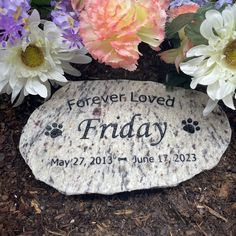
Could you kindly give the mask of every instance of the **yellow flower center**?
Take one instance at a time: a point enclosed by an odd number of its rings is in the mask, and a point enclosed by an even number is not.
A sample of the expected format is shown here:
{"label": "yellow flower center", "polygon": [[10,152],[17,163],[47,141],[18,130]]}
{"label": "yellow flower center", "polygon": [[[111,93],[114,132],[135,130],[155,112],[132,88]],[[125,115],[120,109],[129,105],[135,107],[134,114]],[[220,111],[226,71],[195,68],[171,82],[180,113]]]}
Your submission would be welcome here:
{"label": "yellow flower center", "polygon": [[224,55],[226,56],[225,59],[226,62],[229,66],[236,67],[236,40],[233,41],[229,43],[228,44],[224,50]]}
{"label": "yellow flower center", "polygon": [[26,50],[21,52],[21,59],[24,64],[29,67],[33,68],[41,66],[44,62],[44,55],[42,50],[38,47],[34,45],[30,44],[31,45],[27,46]]}

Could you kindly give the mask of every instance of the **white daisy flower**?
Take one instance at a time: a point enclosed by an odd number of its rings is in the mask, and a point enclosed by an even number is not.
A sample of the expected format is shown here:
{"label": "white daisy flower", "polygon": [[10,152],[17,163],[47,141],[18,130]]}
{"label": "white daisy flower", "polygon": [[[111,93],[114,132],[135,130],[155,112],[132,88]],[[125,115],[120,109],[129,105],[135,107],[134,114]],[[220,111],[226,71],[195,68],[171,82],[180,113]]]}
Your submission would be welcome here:
{"label": "white daisy flower", "polygon": [[[40,17],[38,12],[35,9],[29,19],[28,29],[30,33],[27,38],[24,39],[13,46],[9,45],[4,48],[0,48],[0,93],[5,93],[12,94],[11,99],[13,103],[19,94],[20,94],[17,105],[23,101],[23,98],[29,94],[35,95],[39,95],[44,98],[46,98],[50,96],[51,91],[49,82],[62,84],[67,82],[67,80],[64,76],[64,72],[76,76],[81,76],[80,72],[71,66],[70,63],[86,64],[91,62],[91,58],[85,55],[87,52],[85,48],[79,49],[70,49],[70,45],[66,43],[61,31],[53,22],[45,21],[40,21]],[[38,27],[43,23],[43,29]]]}
{"label": "white daisy flower", "polygon": [[224,104],[232,109],[235,109],[233,97],[235,97],[236,81],[236,4],[235,4],[224,9],[222,13],[216,10],[210,10],[206,12],[206,18],[202,23],[200,29],[201,35],[208,40],[208,45],[199,45],[192,48],[187,52],[187,57],[196,57],[180,65],[181,70],[192,77],[191,88],[195,89],[198,84],[207,85],[207,94],[209,95],[210,99],[204,111],[205,116],[212,111],[220,99],[223,100]]}

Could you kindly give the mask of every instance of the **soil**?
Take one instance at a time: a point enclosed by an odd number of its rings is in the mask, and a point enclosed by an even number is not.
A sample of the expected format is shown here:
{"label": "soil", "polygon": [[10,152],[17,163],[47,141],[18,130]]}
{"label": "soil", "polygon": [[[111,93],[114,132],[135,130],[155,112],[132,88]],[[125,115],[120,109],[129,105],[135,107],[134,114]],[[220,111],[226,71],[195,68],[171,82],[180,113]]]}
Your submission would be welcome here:
{"label": "soil", "polygon": [[[122,193],[111,196],[93,195],[65,196],[54,189],[35,179],[31,171],[24,161],[19,152],[18,145],[21,132],[30,115],[43,101],[38,96],[28,96],[23,104],[16,108],[12,107],[9,96],[1,95],[0,100],[0,236],[12,236],[16,235],[25,236],[57,235],[62,236],[86,235],[90,236],[97,235],[134,235],[179,236],[183,235],[190,236],[196,236],[200,235],[207,236],[232,236],[236,235],[236,113],[223,107],[229,118],[233,133],[231,143],[217,166],[213,169],[202,173],[176,187],[163,189],[142,190],[129,193]],[[123,79],[164,81],[166,72],[174,69],[160,62],[156,53],[145,46],[142,50],[144,55],[140,61],[138,69],[134,72],[129,72],[119,69],[115,70],[96,62],[80,67],[83,75],[80,79]],[[78,80],[78,78],[67,77],[72,80]]]}

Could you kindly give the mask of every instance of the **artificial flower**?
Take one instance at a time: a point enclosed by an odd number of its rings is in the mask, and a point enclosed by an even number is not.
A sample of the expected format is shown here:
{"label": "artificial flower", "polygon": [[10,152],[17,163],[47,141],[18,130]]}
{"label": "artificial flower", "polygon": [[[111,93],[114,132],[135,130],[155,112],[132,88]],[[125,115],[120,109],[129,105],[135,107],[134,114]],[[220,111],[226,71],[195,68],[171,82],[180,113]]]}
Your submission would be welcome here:
{"label": "artificial flower", "polygon": [[184,5],[173,8],[170,8],[169,12],[168,10],[168,14],[171,20],[175,19],[178,16],[182,14],[189,13],[194,13],[199,9],[199,5],[195,3],[191,2],[188,4]]}
{"label": "artificial flower", "polygon": [[64,71],[75,76],[79,76],[81,73],[71,66],[69,62],[78,63],[82,64],[91,62],[91,58],[85,55],[86,51],[84,48],[80,49],[70,49],[69,44],[65,42],[61,31],[53,22],[45,21],[43,23],[43,29],[39,28],[39,24],[41,23],[39,14],[35,9],[28,20],[29,35],[21,40],[18,40],[17,44],[8,46],[0,49],[0,71],[1,75],[0,80],[0,93],[12,93],[11,99],[13,103],[19,95],[18,105],[23,100],[24,96],[30,94],[35,95],[39,95],[44,98],[50,97],[50,82],[63,83],[67,82],[67,80],[64,76]]}
{"label": "artificial flower", "polygon": [[27,31],[25,27],[25,22],[26,22],[29,15],[28,14],[29,8],[30,10],[29,0],[10,0],[6,1],[0,1],[0,43],[5,47],[9,42],[12,46],[18,39],[20,39],[26,35]]}
{"label": "artificial flower", "polygon": [[73,11],[70,1],[66,0],[62,0],[55,5],[55,9],[51,12],[52,20],[62,31],[63,36],[65,39],[65,41],[70,42],[70,47],[73,48],[81,48],[83,47],[81,38],[79,35],[79,27],[78,14],[75,14],[77,13]]}
{"label": "artificial flower", "polygon": [[[195,1],[187,0],[172,0],[170,4],[170,9],[175,8],[182,6],[191,4],[192,3],[196,4],[201,7],[205,6],[210,3],[212,3],[212,1],[206,0],[193,0]],[[233,3],[233,0],[218,0],[213,2],[215,2],[215,7],[218,9],[222,7],[224,5],[228,5]]]}
{"label": "artificial flower", "polygon": [[[159,53],[159,55],[164,62],[170,64],[175,64],[175,66],[178,72],[179,72],[179,65],[184,61],[186,57],[186,53],[193,45],[191,41],[186,35],[183,27],[178,33],[180,41],[180,46],[177,48],[167,50],[163,52]],[[195,13],[199,9],[199,5],[191,1],[187,0],[184,0],[180,1],[172,1],[168,13],[170,22],[180,15],[182,14],[189,13]]]}
{"label": "artificial flower", "polygon": [[187,0],[172,0],[170,3],[170,9],[177,8],[181,6],[187,5],[196,4],[199,6],[203,6],[208,3],[210,2],[207,0],[193,0],[195,1]]}
{"label": "artificial flower", "polygon": [[202,23],[200,27],[200,34],[208,41],[208,45],[199,45],[192,48],[187,52],[187,58],[195,57],[180,65],[181,70],[192,77],[191,88],[195,89],[198,84],[205,85],[207,86],[207,93],[211,99],[204,111],[204,114],[208,114],[212,110],[219,100],[223,100],[224,104],[232,109],[235,109],[233,97],[235,97],[236,81],[236,3],[232,6],[227,6],[222,12],[222,13],[216,10],[211,10],[207,11],[205,16],[206,18]]}
{"label": "artificial flower", "polygon": [[100,62],[111,66],[114,68],[123,68],[132,71],[136,69],[138,60],[140,55],[138,48],[139,43],[144,42],[148,44],[153,48],[157,48],[164,39],[165,33],[166,11],[165,11],[168,4],[168,0],[105,0],[101,1],[97,0],[88,0],[84,2],[84,8],[80,14],[80,34],[86,47],[91,55]]}
{"label": "artificial flower", "polygon": [[233,3],[233,0],[218,0],[217,2],[216,0],[215,6],[218,10],[220,8],[224,5],[229,5]]}
{"label": "artificial flower", "polygon": [[163,52],[159,53],[160,58],[166,63],[169,64],[175,64],[175,66],[178,73],[179,71],[180,62],[181,64],[186,58],[186,54],[189,49],[193,47],[193,45],[192,43],[185,34],[184,29],[183,27],[178,33],[179,34],[180,42],[180,47],[172,49],[167,50]]}

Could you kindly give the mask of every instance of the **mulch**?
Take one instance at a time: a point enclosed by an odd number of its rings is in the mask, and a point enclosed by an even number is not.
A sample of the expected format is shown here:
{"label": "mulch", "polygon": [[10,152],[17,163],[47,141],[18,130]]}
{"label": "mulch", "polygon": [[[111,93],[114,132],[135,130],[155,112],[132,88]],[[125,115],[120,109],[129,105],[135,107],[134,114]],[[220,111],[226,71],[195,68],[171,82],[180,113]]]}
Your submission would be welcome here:
{"label": "mulch", "polygon": [[[19,152],[18,147],[19,140],[22,130],[30,115],[43,101],[38,96],[28,96],[20,107],[13,108],[8,95],[0,95],[0,236],[12,236],[16,235],[25,236],[57,235],[62,236],[86,235],[90,236],[97,235],[131,235],[140,236],[144,235],[167,236],[196,236],[200,235],[207,236],[236,236],[236,112],[224,108],[228,116],[233,132],[231,143],[217,166],[213,169],[202,173],[176,187],[161,189],[142,190],[129,193],[122,193],[109,196],[93,195],[65,196],[54,189],[35,179],[31,171],[24,161]],[[107,66],[101,65],[96,62],[79,67],[83,75],[80,79],[122,79],[164,81],[166,72],[170,68],[159,60],[157,54],[145,46],[143,50],[144,55],[137,70],[133,72],[128,72],[120,69],[114,70]],[[72,80],[78,80],[78,78],[68,77]]]}

